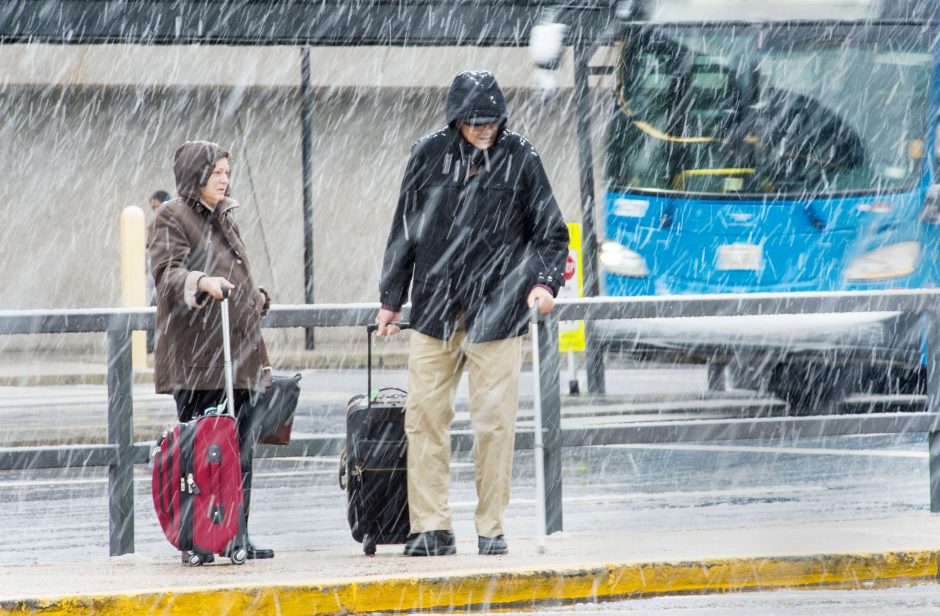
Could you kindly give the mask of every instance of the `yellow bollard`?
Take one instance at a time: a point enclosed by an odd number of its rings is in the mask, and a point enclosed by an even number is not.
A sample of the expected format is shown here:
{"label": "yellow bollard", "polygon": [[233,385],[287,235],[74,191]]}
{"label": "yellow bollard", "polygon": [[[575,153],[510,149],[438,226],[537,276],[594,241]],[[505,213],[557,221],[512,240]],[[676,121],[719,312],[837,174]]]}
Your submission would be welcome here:
{"label": "yellow bollard", "polygon": [[[122,211],[120,225],[121,267],[121,298],[123,307],[145,307],[149,305],[147,292],[145,251],[146,247],[145,226],[145,218],[142,209],[136,206],[128,206]],[[146,368],[146,332],[136,330],[132,335],[132,365],[135,370]]]}

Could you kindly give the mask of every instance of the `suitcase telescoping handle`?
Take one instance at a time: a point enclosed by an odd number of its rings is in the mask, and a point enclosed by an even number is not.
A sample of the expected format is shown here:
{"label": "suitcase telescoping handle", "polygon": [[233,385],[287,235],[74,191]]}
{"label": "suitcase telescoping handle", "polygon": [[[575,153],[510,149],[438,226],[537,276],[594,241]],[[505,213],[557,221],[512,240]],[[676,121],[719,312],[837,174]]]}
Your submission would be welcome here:
{"label": "suitcase telescoping handle", "polygon": [[[367,390],[366,394],[367,398],[367,405],[371,406],[372,385],[371,385],[372,355],[372,334],[378,330],[378,324],[374,323],[367,324]],[[408,322],[391,323],[390,325],[395,325],[402,330],[411,328]]]}
{"label": "suitcase telescoping handle", "polygon": [[226,399],[226,409],[229,414],[234,417],[234,397],[231,354],[230,326],[229,321],[229,303],[228,301],[230,288],[222,287],[221,316],[223,335],[224,370]]}

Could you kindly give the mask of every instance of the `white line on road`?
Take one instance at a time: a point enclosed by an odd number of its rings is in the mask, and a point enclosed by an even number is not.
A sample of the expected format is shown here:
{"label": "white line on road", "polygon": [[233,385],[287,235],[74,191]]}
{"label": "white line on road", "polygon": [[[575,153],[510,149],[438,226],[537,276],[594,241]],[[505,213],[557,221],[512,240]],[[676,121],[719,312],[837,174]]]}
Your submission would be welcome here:
{"label": "white line on road", "polygon": [[736,453],[756,453],[779,454],[837,456],[908,458],[919,459],[928,459],[928,452],[861,449],[857,450],[845,449],[751,446],[738,446],[679,444],[614,444],[607,447],[630,449],[650,449],[696,451],[706,451]]}
{"label": "white line on road", "polygon": [[[42,487],[51,487],[58,486],[62,487],[104,484],[108,482],[108,477],[93,477],[91,478],[76,478],[72,479],[62,478],[42,479],[44,480],[0,481],[0,489],[9,488]],[[335,467],[321,470],[311,470],[254,472],[255,479],[262,478],[266,479],[311,476],[336,476],[338,471]],[[134,476],[134,481],[138,483],[145,482],[149,483],[153,478],[146,475]],[[471,467],[471,463],[454,463],[451,464],[451,468]],[[329,460],[330,464],[336,464],[335,460]]]}
{"label": "white line on road", "polygon": [[[29,480],[19,481],[0,481],[0,489],[7,488],[42,487],[52,487],[56,486],[63,487],[103,484],[108,483],[108,478],[100,477],[96,478],[64,479]],[[264,477],[269,478],[275,477],[279,478],[297,476],[332,475],[338,474],[335,469],[323,470],[291,471],[264,473],[255,473],[256,478]],[[133,480],[138,483],[144,482],[149,483],[153,479],[148,476],[138,476]]]}
{"label": "white line on road", "polygon": [[[691,491],[639,492],[623,494],[612,494],[608,493],[563,497],[561,502],[570,504],[587,503],[613,503],[633,501],[642,501],[683,498],[710,498],[751,497],[758,496],[762,498],[790,494],[804,494],[812,492],[822,492],[828,488],[821,486],[780,486],[776,487],[759,486],[750,488],[736,488],[715,490]],[[450,504],[455,508],[471,508],[476,507],[476,501],[462,501]],[[534,499],[528,498],[513,498],[511,502],[518,505],[534,504]]]}

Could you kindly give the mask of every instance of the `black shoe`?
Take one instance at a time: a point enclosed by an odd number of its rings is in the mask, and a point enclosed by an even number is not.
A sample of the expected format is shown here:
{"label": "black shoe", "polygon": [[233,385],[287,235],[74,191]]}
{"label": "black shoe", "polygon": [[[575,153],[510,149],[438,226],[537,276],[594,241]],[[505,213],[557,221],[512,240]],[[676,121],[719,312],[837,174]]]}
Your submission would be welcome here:
{"label": "black shoe", "polygon": [[266,549],[256,548],[253,544],[249,543],[246,549],[246,558],[250,560],[257,559],[270,559],[274,558],[274,551],[271,549]]}
{"label": "black shoe", "polygon": [[478,536],[478,547],[480,555],[504,555],[508,553],[508,547],[502,535],[499,535],[491,538],[482,536]]}
{"label": "black shoe", "polygon": [[410,535],[405,545],[404,554],[408,556],[430,556],[451,555],[456,554],[456,549],[454,535],[451,530],[434,530]]}

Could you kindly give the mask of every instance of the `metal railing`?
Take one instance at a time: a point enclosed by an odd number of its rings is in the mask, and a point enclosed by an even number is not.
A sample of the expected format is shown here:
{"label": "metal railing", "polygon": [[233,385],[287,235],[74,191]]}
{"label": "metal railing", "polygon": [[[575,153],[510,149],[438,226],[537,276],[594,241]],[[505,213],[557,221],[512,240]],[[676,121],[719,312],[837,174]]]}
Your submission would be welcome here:
{"label": "metal railing", "polygon": [[[929,434],[929,484],[931,512],[940,512],[940,422],[937,417],[940,394],[940,289],[854,292],[720,295],[558,300],[555,311],[540,322],[540,382],[544,453],[546,530],[550,533],[562,530],[562,449],[568,447],[624,444],[918,432]],[[926,412],[838,416],[717,419],[638,423],[633,425],[561,428],[560,358],[558,343],[558,320],[580,320],[876,312],[916,312],[926,316],[928,348]],[[153,327],[154,308],[135,309],[0,311],[0,335],[99,332],[107,334],[108,427],[106,444],[0,448],[0,470],[101,466],[109,469],[110,554],[117,555],[134,552],[134,518],[133,465],[149,463],[151,444],[133,443],[133,414],[131,352],[131,332]],[[265,328],[294,328],[364,326],[373,320],[379,304],[275,305],[262,323]],[[343,435],[296,436],[288,447],[259,446],[258,457],[338,456],[345,440]],[[453,450],[472,449],[471,431],[452,431]],[[516,449],[532,449],[532,431],[516,431]]]}

